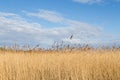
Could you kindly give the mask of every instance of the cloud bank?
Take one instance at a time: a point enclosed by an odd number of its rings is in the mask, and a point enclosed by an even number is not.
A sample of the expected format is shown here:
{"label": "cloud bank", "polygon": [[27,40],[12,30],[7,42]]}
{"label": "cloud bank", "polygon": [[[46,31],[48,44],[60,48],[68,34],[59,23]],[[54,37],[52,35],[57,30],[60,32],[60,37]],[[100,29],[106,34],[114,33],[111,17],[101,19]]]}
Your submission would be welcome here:
{"label": "cloud bank", "polygon": [[[48,21],[52,23],[64,24],[65,26],[47,28],[46,29],[44,25],[41,25],[41,23],[35,22],[30,22],[25,18],[24,17],[17,14],[11,13],[0,12],[0,38],[1,44],[15,44],[13,43],[22,44],[39,44],[44,47],[50,45],[55,41],[62,41],[75,44],[82,43],[95,43],[99,42],[98,39],[103,35],[103,31],[100,26],[95,26],[88,24],[87,23],[74,20],[69,19],[62,16],[61,14],[54,11],[44,10],[40,10],[36,12],[27,12],[27,10],[24,14],[29,17],[36,17],[36,18]],[[68,38],[72,35],[74,35],[73,39],[71,40]]]}

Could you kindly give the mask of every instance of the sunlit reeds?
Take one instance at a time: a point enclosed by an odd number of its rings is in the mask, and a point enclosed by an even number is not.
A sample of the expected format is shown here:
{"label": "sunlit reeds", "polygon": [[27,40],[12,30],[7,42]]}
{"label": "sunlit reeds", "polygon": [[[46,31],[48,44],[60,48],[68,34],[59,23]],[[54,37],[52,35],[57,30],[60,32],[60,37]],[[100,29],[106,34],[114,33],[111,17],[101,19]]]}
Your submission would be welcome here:
{"label": "sunlit reeds", "polygon": [[109,48],[105,48],[105,47],[100,49],[92,48],[87,45],[87,46],[79,48],[75,48],[71,47],[67,48],[66,47],[61,49],[62,48],[55,50],[57,49],[49,50],[43,50],[39,48],[38,49],[26,50],[15,49],[15,46],[12,50],[12,48],[8,48],[2,47],[0,50],[0,80],[119,80],[120,78],[120,52],[119,48],[113,47]]}

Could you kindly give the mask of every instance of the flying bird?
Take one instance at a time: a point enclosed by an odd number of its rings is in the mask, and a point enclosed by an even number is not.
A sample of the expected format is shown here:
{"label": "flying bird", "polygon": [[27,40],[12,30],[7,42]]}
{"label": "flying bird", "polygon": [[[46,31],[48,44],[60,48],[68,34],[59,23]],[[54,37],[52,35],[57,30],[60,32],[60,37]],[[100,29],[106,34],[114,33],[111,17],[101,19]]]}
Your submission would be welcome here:
{"label": "flying bird", "polygon": [[71,40],[73,37],[73,35],[71,35],[70,38]]}

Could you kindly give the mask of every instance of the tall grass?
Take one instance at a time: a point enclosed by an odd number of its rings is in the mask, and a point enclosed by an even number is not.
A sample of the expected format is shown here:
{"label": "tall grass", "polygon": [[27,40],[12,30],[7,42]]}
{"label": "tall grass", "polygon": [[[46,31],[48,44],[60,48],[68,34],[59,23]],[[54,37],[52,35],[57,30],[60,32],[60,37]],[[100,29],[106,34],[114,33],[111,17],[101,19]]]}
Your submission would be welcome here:
{"label": "tall grass", "polygon": [[[65,50],[59,51],[61,50],[57,51],[38,51],[26,52],[26,53],[23,51],[15,52],[17,51],[6,51],[2,50],[0,53],[0,80],[120,80],[120,51],[118,50],[76,50],[78,49],[70,51],[69,50],[63,51]],[[33,54],[28,54],[31,53]]]}

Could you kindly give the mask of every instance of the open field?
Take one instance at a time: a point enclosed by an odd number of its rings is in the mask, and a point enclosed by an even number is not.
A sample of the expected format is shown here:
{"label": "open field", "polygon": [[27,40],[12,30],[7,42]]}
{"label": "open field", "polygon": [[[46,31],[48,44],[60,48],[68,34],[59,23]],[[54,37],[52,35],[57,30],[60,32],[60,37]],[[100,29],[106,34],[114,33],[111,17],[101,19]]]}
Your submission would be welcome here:
{"label": "open field", "polygon": [[57,51],[59,52],[49,52],[51,51],[45,52],[34,52],[31,54],[30,55],[28,51],[27,53],[21,52],[5,52],[1,51],[0,54],[0,80],[120,80],[120,51],[118,50],[113,51],[105,50],[101,51],[97,50],[96,51],[92,50],[86,51],[80,51],[74,50],[76,51],[68,52],[70,51],[63,52]]}

